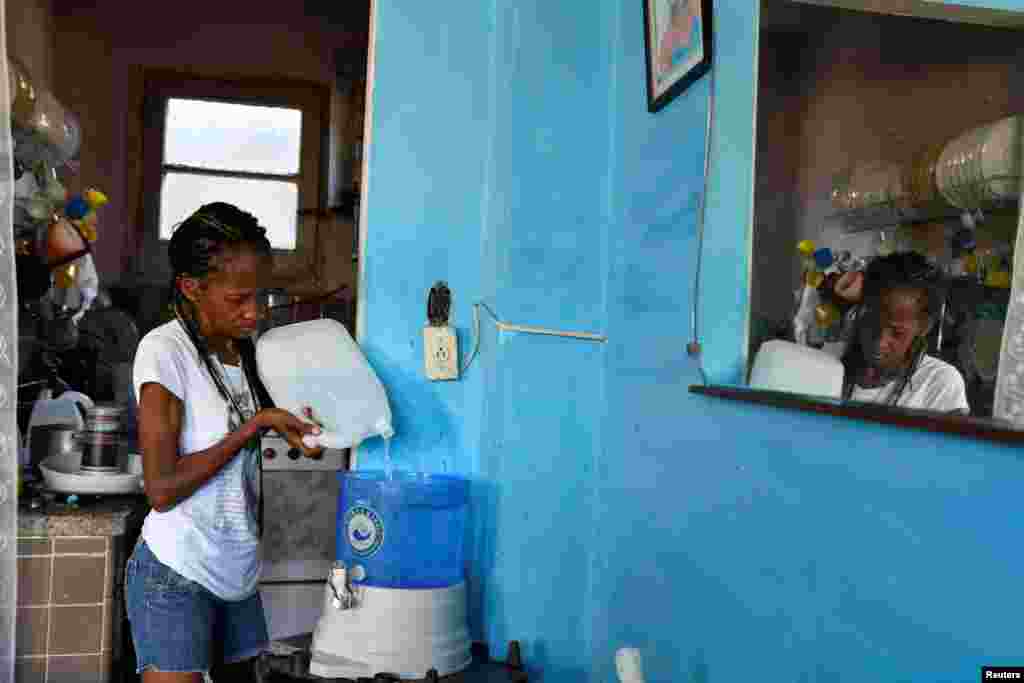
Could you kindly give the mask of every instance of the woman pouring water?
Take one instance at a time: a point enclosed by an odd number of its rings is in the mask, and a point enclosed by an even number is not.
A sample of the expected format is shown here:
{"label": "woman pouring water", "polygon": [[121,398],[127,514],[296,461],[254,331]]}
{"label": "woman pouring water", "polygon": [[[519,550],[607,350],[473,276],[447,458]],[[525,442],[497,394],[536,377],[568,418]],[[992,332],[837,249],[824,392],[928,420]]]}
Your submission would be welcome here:
{"label": "woman pouring water", "polygon": [[257,300],[262,279],[271,269],[271,249],[265,230],[252,215],[224,202],[204,205],[177,228],[169,243],[175,319],[149,332],[139,344],[134,367],[134,387],[139,400],[139,438],[143,459],[145,491],[153,510],[147,515],[140,540],[126,567],[126,601],[138,664],[144,683],[196,683],[212,670],[214,679],[245,680],[252,659],[268,645],[268,632],[257,586],[261,570],[258,463],[260,434],[272,429],[308,456],[318,455],[302,443],[303,435],[320,433],[318,427],[272,406],[256,372],[252,336],[262,314]]}

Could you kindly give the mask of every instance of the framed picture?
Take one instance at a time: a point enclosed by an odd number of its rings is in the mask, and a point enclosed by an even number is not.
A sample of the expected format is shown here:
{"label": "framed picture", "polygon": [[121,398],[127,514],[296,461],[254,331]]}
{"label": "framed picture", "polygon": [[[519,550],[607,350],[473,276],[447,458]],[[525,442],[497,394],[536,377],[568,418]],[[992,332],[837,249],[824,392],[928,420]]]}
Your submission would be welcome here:
{"label": "framed picture", "polygon": [[711,67],[712,53],[712,0],[642,0],[644,8],[648,108],[650,112],[658,111],[703,75]]}

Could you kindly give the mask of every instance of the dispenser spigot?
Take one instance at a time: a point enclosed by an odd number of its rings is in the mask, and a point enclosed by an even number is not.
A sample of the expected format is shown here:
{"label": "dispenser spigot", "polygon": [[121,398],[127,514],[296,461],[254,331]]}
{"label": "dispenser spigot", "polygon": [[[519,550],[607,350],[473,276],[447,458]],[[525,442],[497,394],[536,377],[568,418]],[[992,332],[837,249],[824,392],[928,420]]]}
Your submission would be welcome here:
{"label": "dispenser spigot", "polygon": [[357,601],[356,594],[350,582],[351,578],[347,566],[342,562],[335,562],[328,580],[328,584],[333,594],[331,602],[333,607],[337,610],[344,610],[351,609],[357,606]]}

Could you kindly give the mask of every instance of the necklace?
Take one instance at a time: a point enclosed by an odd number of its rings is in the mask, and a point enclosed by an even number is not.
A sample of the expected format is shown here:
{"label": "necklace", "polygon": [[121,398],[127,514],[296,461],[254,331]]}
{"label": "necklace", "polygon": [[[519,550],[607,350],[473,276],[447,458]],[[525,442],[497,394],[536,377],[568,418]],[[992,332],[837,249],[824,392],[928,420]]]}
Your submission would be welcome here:
{"label": "necklace", "polygon": [[255,399],[252,388],[246,378],[244,368],[239,368],[241,376],[242,385],[236,388],[224,363],[219,356],[216,355],[219,373],[223,379],[230,402],[230,407],[237,416],[240,424],[251,417],[255,403]]}

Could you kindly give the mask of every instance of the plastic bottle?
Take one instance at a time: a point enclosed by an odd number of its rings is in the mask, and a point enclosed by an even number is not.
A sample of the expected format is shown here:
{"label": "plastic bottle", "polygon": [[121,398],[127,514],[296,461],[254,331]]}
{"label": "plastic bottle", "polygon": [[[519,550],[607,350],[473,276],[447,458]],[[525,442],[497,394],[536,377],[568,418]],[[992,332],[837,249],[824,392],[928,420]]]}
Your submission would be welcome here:
{"label": "plastic bottle", "polygon": [[644,683],[640,651],[636,648],[621,648],[616,653],[616,670],[620,683]]}

